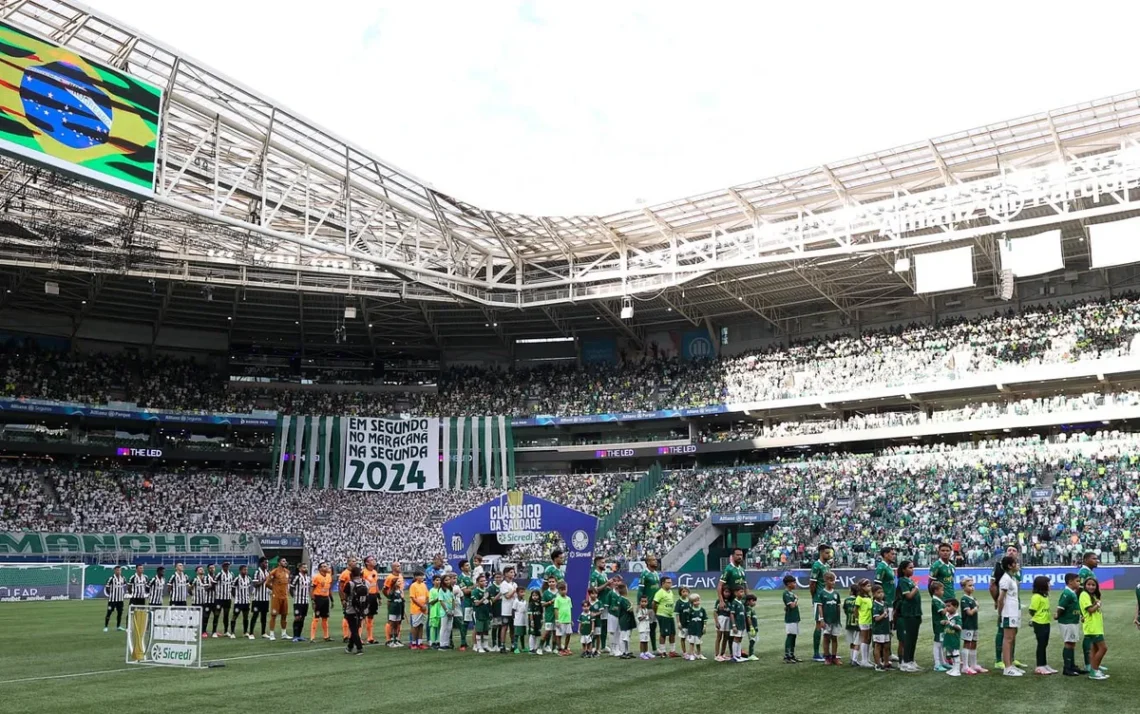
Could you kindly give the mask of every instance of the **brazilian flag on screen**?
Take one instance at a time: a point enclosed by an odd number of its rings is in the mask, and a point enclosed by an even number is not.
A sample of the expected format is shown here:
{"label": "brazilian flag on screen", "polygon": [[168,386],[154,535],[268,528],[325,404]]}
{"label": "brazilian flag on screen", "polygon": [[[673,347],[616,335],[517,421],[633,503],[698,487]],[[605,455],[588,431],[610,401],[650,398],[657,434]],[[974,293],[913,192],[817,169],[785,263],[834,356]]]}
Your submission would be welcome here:
{"label": "brazilian flag on screen", "polygon": [[116,188],[149,195],[153,193],[162,89],[122,72],[91,61],[57,44],[36,37],[0,21],[0,151],[66,171]]}

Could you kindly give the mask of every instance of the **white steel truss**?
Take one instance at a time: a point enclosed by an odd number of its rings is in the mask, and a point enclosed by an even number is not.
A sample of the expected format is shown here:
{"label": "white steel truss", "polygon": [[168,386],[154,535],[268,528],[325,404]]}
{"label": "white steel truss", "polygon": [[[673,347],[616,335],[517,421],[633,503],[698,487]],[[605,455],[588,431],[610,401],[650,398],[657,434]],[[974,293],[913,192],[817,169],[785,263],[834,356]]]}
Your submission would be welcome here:
{"label": "white steel truss", "polygon": [[[863,302],[817,267],[833,261],[856,268],[870,254],[879,266],[889,266],[888,255],[941,242],[979,240],[998,231],[1110,216],[1135,210],[1140,164],[1132,143],[1140,131],[1140,91],[1124,94],[666,203],[604,216],[534,216],[486,210],[456,199],[187,56],[78,3],[49,0],[0,0],[0,18],[165,88],[157,187],[153,200],[140,201],[13,160],[0,161],[0,193],[9,226],[0,257],[7,266],[110,273],[232,286],[347,294],[364,298],[475,304],[489,316],[518,308],[542,308],[558,331],[571,330],[558,306],[598,301],[598,316],[611,320],[610,302],[627,295],[660,295],[680,318],[697,325],[703,311],[679,304],[676,291],[686,287],[728,297],[775,325],[787,308],[764,297],[766,282],[730,287],[729,280],[758,270],[789,271],[807,294],[852,318]],[[913,284],[902,274],[889,278],[895,289]],[[1022,191],[1017,212],[1010,210],[1010,190]],[[1065,188],[1044,190],[1041,176]]]}

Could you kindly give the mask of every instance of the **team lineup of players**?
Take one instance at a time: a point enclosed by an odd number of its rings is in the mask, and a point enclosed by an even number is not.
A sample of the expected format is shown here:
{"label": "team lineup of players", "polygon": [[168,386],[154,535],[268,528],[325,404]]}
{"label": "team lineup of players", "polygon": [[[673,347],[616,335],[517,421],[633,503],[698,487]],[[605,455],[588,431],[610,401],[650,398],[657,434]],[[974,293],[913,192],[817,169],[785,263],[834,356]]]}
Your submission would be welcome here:
{"label": "team lineup of players", "polygon": [[[569,654],[574,625],[561,551],[553,551],[539,589],[528,591],[516,581],[514,567],[487,576],[478,557],[451,573],[437,556],[429,570],[416,570],[408,586],[398,562],[382,580],[374,558],[366,558],[362,568],[353,557],[338,578],[343,638],[348,653],[361,654],[364,644],[376,644],[374,620],[386,600],[385,645],[403,648],[402,628],[407,621],[410,631],[406,646],[416,649],[467,650],[470,636],[473,652]],[[235,638],[239,613],[244,637],[252,639],[260,621],[261,636],[274,641],[278,616],[281,638],[299,643],[312,602],[311,641],[328,641],[332,571],[326,562],[311,577],[303,563],[293,574],[284,558],[271,570],[263,557],[252,577],[243,564],[234,575],[229,563],[197,569],[192,579],[179,563],[168,580],[162,567],[149,579],[139,565],[128,580],[117,567],[105,586],[108,600],[104,632],[114,612],[121,631],[123,603],[161,605],[168,593],[172,604],[202,607],[202,636]],[[894,548],[882,548],[873,583],[865,577],[852,585],[846,598],[836,591],[829,546],[821,545],[809,579],[814,661],[841,666],[837,640],[844,635],[852,665],[883,671],[917,672],[916,646],[923,616],[922,598],[911,561],[897,562]],[[648,556],[635,598],[617,573],[607,572],[604,559],[596,558],[577,624],[582,657],[597,657],[603,651],[617,657],[705,659],[701,646],[709,616],[698,594],[674,588],[670,577],[661,575],[656,557]],[[1079,571],[1068,575],[1055,610],[1049,607],[1049,578],[1036,577],[1028,610],[1037,646],[1036,674],[1058,673],[1046,663],[1051,620],[1058,621],[1062,642],[1063,674],[1107,679],[1103,621],[1095,553],[1088,552]],[[977,659],[979,604],[970,578],[962,579],[962,597],[958,599],[950,544],[942,543],[929,575],[934,670],[954,676],[987,673]],[[759,627],[755,596],[747,591],[742,550],[736,548],[719,581],[714,612],[716,661],[754,662]],[[1025,671],[1015,657],[1017,634],[1021,628],[1020,573],[1017,548],[1011,546],[994,569],[989,591],[1000,617],[994,642],[996,666],[1005,676],[1022,676]],[[784,577],[784,662],[794,665],[802,611],[794,575]],[[290,596],[293,601],[291,639],[285,633]],[[1075,664],[1076,642],[1081,642],[1085,668]],[[632,632],[638,632],[639,656],[631,651]],[[1140,627],[1140,587],[1136,623]],[[897,654],[891,647],[897,634]]]}

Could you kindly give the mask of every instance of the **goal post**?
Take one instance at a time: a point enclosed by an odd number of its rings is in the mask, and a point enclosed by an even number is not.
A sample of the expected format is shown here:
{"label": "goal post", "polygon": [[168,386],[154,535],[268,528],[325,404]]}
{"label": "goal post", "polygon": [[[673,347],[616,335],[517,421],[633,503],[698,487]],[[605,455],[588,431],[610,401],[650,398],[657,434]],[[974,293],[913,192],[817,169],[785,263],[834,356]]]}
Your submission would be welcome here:
{"label": "goal post", "polygon": [[0,563],[0,602],[38,601],[53,600],[83,600],[86,585],[86,564],[80,563]]}
{"label": "goal post", "polygon": [[170,606],[130,605],[128,611],[128,622],[126,648],[126,664],[176,667],[196,669],[204,668],[201,653],[202,641],[200,637],[202,609],[194,606]]}

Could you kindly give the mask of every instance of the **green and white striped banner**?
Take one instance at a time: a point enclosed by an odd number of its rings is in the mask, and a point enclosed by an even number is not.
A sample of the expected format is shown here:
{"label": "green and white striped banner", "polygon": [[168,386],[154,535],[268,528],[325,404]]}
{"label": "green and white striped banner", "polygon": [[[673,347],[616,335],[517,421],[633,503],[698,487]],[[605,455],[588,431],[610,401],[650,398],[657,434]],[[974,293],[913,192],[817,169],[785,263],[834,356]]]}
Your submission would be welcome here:
{"label": "green and white striped banner", "polygon": [[343,466],[345,447],[345,424],[348,417],[279,416],[275,438],[273,467],[278,487],[290,486],[294,489],[307,488],[339,488]]}
{"label": "green and white striped banner", "polygon": [[513,432],[508,417],[460,417],[441,419],[442,431],[440,443],[444,461],[441,476],[441,487],[447,489],[464,489],[476,487],[493,487],[509,489],[515,486],[515,466]]}
{"label": "green and white striped banner", "polygon": [[[440,487],[446,489],[466,489],[476,487],[515,488],[515,461],[513,433],[509,417],[494,417],[461,417],[441,419],[439,448],[442,459],[440,474]],[[307,489],[343,488],[342,477],[345,470],[348,417],[279,416],[275,435],[273,469],[278,488]]]}

